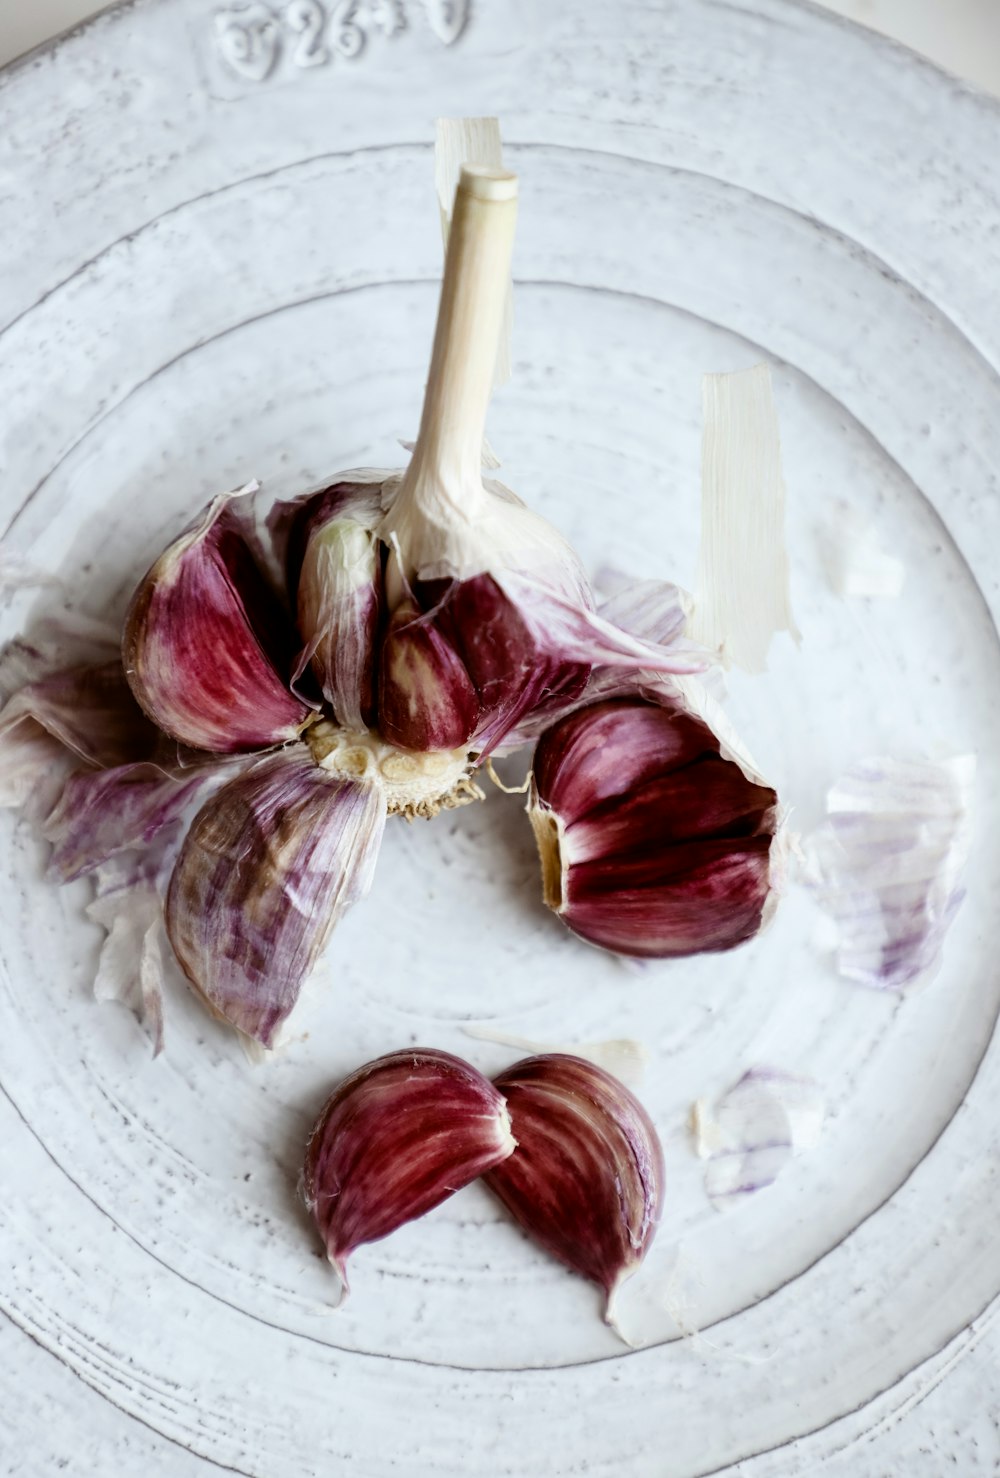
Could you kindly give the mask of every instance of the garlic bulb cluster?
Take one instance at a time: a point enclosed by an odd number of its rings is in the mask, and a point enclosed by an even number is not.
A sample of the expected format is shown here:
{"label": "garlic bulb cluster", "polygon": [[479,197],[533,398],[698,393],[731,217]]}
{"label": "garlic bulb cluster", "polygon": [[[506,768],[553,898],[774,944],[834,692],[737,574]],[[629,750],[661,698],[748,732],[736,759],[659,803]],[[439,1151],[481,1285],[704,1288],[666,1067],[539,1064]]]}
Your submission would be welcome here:
{"label": "garlic bulb cluster", "polygon": [[705,669],[711,657],[685,640],[679,600],[645,587],[599,611],[579,560],[559,532],[483,471],[484,429],[507,302],[517,203],[517,177],[498,167],[465,166],[459,176],[421,424],[405,470],[354,469],[321,489],[274,505],[258,530],[254,483],[220,496],[159,556],[139,584],[126,615],[113,715],[136,740],[107,765],[104,748],[76,735],[73,674],[19,694],[6,721],[40,727],[80,755],[85,769],[71,776],[47,824],[57,873],[67,880],[115,863],[121,876],[163,891],[165,932],[193,989],[215,1014],[267,1050],[279,1043],[334,924],[370,887],[387,817],[428,818],[483,797],[476,773],[493,753],[539,737],[530,810],[542,856],[546,900],[578,935],[620,953],[666,956],[731,947],[760,927],[770,894],[775,795],[723,759],[710,728],[649,694]]}
{"label": "garlic bulb cluster", "polygon": [[663,1210],[664,1178],[662,1149],[650,1117],[627,1088],[599,1066],[571,1055],[543,1054],[513,1065],[491,1083],[464,1061],[441,1051],[417,1049],[390,1054],[356,1071],[339,1086],[322,1111],[308,1143],[301,1191],[346,1291],[346,1259],[357,1246],[381,1239],[480,1176],[526,1233],[560,1261],[604,1290],[609,1323],[614,1292],[635,1272],[649,1248]]}

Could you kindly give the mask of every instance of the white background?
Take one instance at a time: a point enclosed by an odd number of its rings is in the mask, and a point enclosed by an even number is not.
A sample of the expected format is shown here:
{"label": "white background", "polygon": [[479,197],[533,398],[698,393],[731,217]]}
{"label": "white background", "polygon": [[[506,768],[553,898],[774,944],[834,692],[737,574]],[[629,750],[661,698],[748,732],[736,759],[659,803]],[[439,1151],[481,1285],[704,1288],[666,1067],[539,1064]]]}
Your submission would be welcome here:
{"label": "white background", "polygon": [[[1000,0],[825,0],[829,8],[890,35],[925,54],[954,73],[1000,95]],[[0,65],[106,7],[91,0],[0,0]]]}

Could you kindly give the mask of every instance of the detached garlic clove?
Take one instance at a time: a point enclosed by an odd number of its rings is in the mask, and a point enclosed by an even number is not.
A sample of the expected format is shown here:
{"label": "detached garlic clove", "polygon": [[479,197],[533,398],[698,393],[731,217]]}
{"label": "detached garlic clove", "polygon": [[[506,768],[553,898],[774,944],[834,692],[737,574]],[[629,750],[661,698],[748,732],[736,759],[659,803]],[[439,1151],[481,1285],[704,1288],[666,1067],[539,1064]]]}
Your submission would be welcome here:
{"label": "detached garlic clove", "polygon": [[259,761],[212,796],[195,817],[175,867],[166,902],[167,931],[178,960],[192,984],[217,1014],[266,1048],[273,1047],[339,915],[369,890],[386,816],[386,796],[377,785],[334,778],[317,765],[304,745]]}
{"label": "detached garlic clove", "polygon": [[777,796],[770,787],[749,778],[740,765],[720,753],[720,740],[705,722],[681,708],[628,697],[583,708],[546,731],[536,750],[529,812],[541,856],[545,902],[581,937],[616,953],[657,958],[728,949],[755,936],[764,921],[772,887],[772,847],[777,825]]}
{"label": "detached garlic clove", "polygon": [[607,1298],[606,1318],[609,1322],[616,1289],[635,1271],[650,1246],[661,1214],[665,1182],[662,1151],[654,1126],[643,1107],[622,1083],[591,1062],[570,1055],[544,1054],[517,1063],[494,1080],[496,1089],[505,1096],[517,1147],[512,1156],[486,1174],[485,1181],[526,1232],[571,1269],[601,1286]]}
{"label": "detached garlic clove", "polygon": [[310,719],[311,709],[287,689],[295,643],[290,622],[257,562],[234,501],[249,489],[218,496],[199,519],[161,555],[139,585],[127,614],[123,642],[124,667],[135,697],[151,719],[170,736],[198,749],[222,753],[246,752],[295,739]]}
{"label": "detached garlic clove", "polygon": [[362,730],[372,725],[375,715],[374,675],[382,580],[382,553],[374,530],[381,520],[381,483],[352,481],[347,478],[322,491],[293,502],[276,505],[268,522],[277,546],[284,546],[289,595],[297,614],[298,630],[305,644],[295,678],[309,665],[338,721],[348,729]]}
{"label": "detached garlic clove", "polygon": [[443,1202],[449,1195],[507,1159],[516,1146],[503,1096],[484,1076],[464,1061],[440,1050],[414,1049],[392,1053],[364,1066],[342,1082],[323,1109],[308,1141],[302,1184],[302,1192],[345,1290],[347,1258],[359,1245],[379,1240]]}

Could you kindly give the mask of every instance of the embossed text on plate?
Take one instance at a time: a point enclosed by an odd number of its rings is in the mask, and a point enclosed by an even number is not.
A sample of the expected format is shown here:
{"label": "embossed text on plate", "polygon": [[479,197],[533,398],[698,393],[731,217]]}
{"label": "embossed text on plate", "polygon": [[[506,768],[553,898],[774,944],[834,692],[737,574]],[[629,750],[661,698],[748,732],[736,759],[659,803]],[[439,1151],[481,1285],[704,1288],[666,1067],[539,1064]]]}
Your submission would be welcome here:
{"label": "embossed text on plate", "polygon": [[261,0],[246,0],[215,12],[213,40],[224,64],[246,82],[263,83],[280,68],[304,71],[327,65],[337,58],[354,59],[362,53],[372,32],[391,38],[407,28],[409,11],[421,9],[432,32],[447,46],[459,38],[468,20],[471,0],[292,0],[282,5],[270,5]]}

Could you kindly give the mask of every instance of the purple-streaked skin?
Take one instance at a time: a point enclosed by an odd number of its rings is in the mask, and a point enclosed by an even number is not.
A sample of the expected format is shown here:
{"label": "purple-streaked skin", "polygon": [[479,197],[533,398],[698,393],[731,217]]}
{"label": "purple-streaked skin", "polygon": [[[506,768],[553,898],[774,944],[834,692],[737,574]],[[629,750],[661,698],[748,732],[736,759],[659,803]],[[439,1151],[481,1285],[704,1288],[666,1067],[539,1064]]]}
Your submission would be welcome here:
{"label": "purple-streaked skin", "polygon": [[480,707],[476,691],[460,657],[432,613],[423,613],[410,596],[404,596],[392,615],[382,641],[379,665],[378,729],[385,740],[399,748],[419,752],[456,750],[467,747],[479,721]]}
{"label": "purple-streaked skin", "polygon": [[579,710],[546,731],[535,752],[530,813],[542,859],[544,899],[573,931],[592,943],[620,954],[658,958],[729,949],[753,937],[761,926],[771,887],[771,848],[777,824],[777,796],[771,788],[751,782],[736,763],[722,757],[718,739],[704,722],[683,710],[636,698],[612,700]]}
{"label": "purple-streaked skin", "polygon": [[346,1293],[348,1256],[360,1245],[382,1239],[407,1222],[426,1213],[485,1172],[495,1169],[515,1151],[507,1110],[501,1093],[471,1065],[441,1050],[415,1048],[389,1054],[357,1070],[340,1084],[322,1111],[308,1141],[301,1190]]}
{"label": "purple-streaked skin", "polygon": [[[714,655],[688,641],[683,633],[687,617],[684,593],[668,582],[646,581],[624,587],[593,610],[589,591],[582,585],[565,596],[536,591],[534,605],[527,600],[525,613],[540,645],[546,644],[587,655],[578,671],[587,671],[586,681],[552,686],[504,732],[498,748],[508,753],[535,741],[550,727],[582,706],[590,706],[607,697],[637,694],[649,680],[669,682],[669,676],[702,673],[715,661]],[[517,586],[524,601],[526,586]]]}
{"label": "purple-streaked skin", "polygon": [[290,619],[255,557],[243,517],[233,505],[234,493],[216,497],[202,516],[163,553],[140,583],[126,616],[122,660],[135,697],[148,715],[166,734],[197,749],[221,753],[251,752],[294,739],[308,723],[312,709],[288,690],[296,644]]}
{"label": "purple-streaked skin", "polygon": [[699,1153],[706,1159],[705,1184],[710,1201],[721,1209],[772,1185],[793,1156],[814,1146],[820,1135],[826,1110],[819,1087],[813,1080],[778,1069],[759,1067],[748,1070],[718,1101],[705,1129],[700,1127]]}
{"label": "purple-streaked skin", "polygon": [[179,823],[195,802],[223,783],[232,770],[232,763],[221,762],[191,770],[169,772],[157,764],[141,762],[103,770],[82,770],[68,777],[58,802],[44,824],[43,833],[53,847],[49,872],[61,882],[69,882],[92,871],[122,852],[147,848],[168,828]]}
{"label": "purple-streaked skin", "polygon": [[296,684],[307,666],[311,666],[324,697],[341,726],[358,731],[371,726],[375,719],[375,672],[382,591],[382,552],[374,531],[382,517],[380,484],[341,481],[319,492],[276,505],[267,521],[275,552],[286,573],[288,592],[303,646],[292,682]]}
{"label": "purple-streaked skin", "polygon": [[167,932],[184,973],[217,1014],[268,1049],[272,1047],[330,933],[343,911],[369,891],[386,818],[386,801],[375,785],[336,780],[316,765],[304,745],[258,761],[212,796],[195,817],[173,872],[166,902]]}
{"label": "purple-streaked skin", "polygon": [[652,1241],[662,1210],[665,1178],[662,1151],[655,1128],[644,1108],[621,1082],[596,1065],[573,1056],[552,1053],[520,1061],[493,1080],[506,1099],[517,1149],[506,1161],[486,1174],[485,1181],[522,1228],[556,1258],[603,1289],[606,1297],[605,1318],[610,1322],[615,1291],[637,1268]]}
{"label": "purple-streaked skin", "polygon": [[380,666],[379,729],[393,743],[410,750],[453,749],[469,745],[479,754],[488,754],[524,714],[555,693],[581,692],[590,669],[577,662],[565,663],[541,651],[519,612],[491,575],[483,574],[466,580],[421,581],[397,607],[383,640]]}
{"label": "purple-streaked skin", "polygon": [[882,756],[860,760],[838,779],[827,796],[828,820],[806,842],[806,880],[818,902],[838,925],[837,960],[840,974],[869,988],[903,990],[920,980],[926,980],[939,966],[945,938],[965,896],[962,880],[971,842],[970,816],[974,792],[975,760],[971,754],[940,761]]}
{"label": "purple-streaked skin", "polygon": [[93,666],[81,666],[60,670],[24,686],[13,695],[0,714],[0,734],[11,732],[24,722],[35,723],[85,763],[100,767],[110,767],[153,756],[163,737],[138,706],[129,687],[121,662],[117,660]]}

